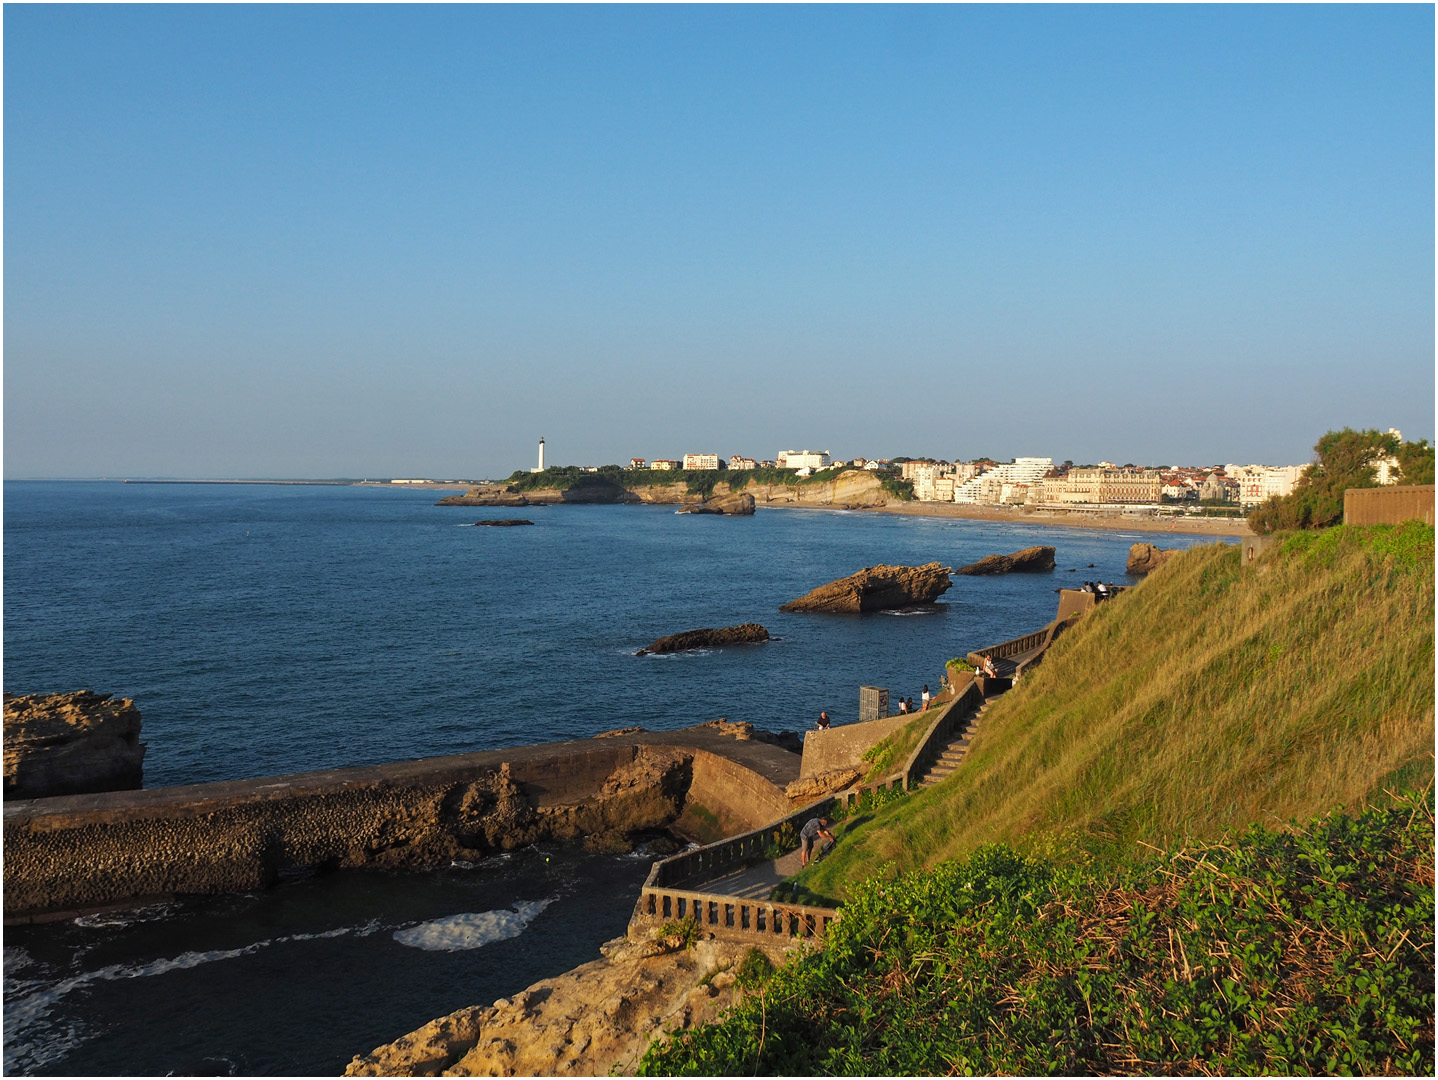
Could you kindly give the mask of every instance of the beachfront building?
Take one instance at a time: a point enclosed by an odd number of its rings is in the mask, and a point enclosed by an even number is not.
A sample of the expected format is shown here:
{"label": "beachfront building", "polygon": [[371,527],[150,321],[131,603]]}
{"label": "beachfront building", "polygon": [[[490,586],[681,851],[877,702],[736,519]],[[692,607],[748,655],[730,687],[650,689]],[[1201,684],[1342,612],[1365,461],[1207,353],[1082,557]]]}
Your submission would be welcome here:
{"label": "beachfront building", "polygon": [[654,459],[649,466],[651,470],[673,471],[681,468],[681,462],[673,459]]}
{"label": "beachfront building", "polygon": [[1239,489],[1238,500],[1243,507],[1253,507],[1275,496],[1281,497],[1290,494],[1306,466],[1275,467],[1259,465],[1240,465],[1230,464],[1225,466],[1224,471],[1229,479],[1237,482]]}
{"label": "beachfront building", "polygon": [[731,470],[751,470],[755,469],[757,464],[755,459],[746,458],[738,455],[731,455],[728,460],[728,468]]}
{"label": "beachfront building", "polygon": [[1160,502],[1162,482],[1159,470],[1097,466],[1072,468],[1062,477],[1053,476],[1043,479],[1043,501],[1050,504],[1067,505],[1131,504],[1156,504]]}
{"label": "beachfront building", "polygon": [[[902,465],[902,478],[913,481],[915,498],[920,501],[953,501],[953,489],[952,476],[954,469],[949,463],[907,462]],[[948,481],[942,490],[947,492],[947,496],[941,495],[940,480]]]}
{"label": "beachfront building", "polygon": [[716,470],[719,466],[718,454],[708,453],[685,453],[683,460],[682,468],[686,470]]}
{"label": "beachfront building", "polygon": [[1032,484],[1040,481],[1053,467],[1052,458],[1020,457],[1007,464],[995,465],[979,472],[955,486],[953,501],[961,503],[998,505],[1003,501],[1005,485]]}
{"label": "beachfront building", "polygon": [[806,450],[788,450],[779,452],[776,456],[777,467],[782,468],[797,469],[808,468],[814,470],[822,469],[830,465],[831,459],[828,451],[812,451]]}

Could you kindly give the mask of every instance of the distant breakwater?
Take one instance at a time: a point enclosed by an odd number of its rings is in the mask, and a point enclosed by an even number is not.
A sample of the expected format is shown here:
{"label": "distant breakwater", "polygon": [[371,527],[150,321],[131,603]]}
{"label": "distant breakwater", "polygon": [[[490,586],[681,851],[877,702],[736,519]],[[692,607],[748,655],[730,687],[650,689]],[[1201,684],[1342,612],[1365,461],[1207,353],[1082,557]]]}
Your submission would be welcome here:
{"label": "distant breakwater", "polygon": [[215,894],[264,888],[292,870],[352,868],[418,869],[552,839],[618,838],[637,831],[666,828],[699,840],[756,826],[789,811],[782,787],[798,775],[800,756],[761,742],[739,742],[706,728],[528,746],[369,767],[348,768],[260,779],[12,802],[4,807],[5,902],[6,921],[66,917],[78,911],[183,895]]}

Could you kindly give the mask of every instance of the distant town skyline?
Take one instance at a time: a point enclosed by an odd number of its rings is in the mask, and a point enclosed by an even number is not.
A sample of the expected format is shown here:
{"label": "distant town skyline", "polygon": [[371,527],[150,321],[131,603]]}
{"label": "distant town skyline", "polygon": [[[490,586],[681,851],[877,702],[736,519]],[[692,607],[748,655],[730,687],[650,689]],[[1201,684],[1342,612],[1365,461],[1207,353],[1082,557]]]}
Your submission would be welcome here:
{"label": "distant town skyline", "polygon": [[696,452],[772,456],[779,447],[822,446],[852,456],[1023,457],[1164,464],[1306,464],[1325,430],[1399,427],[1409,439],[1434,439],[1434,9],[1425,6],[913,7],[15,6],[5,10],[5,477],[499,477],[531,467],[541,432],[554,462],[599,464]]}

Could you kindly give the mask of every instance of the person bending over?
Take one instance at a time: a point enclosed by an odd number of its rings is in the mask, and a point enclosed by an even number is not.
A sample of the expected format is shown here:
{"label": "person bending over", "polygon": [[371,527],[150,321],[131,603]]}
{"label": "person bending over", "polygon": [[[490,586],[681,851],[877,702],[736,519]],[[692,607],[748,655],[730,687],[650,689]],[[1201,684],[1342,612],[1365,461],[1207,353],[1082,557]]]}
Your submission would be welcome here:
{"label": "person bending over", "polygon": [[806,867],[813,858],[813,850],[817,841],[822,838],[831,843],[835,842],[834,835],[827,829],[828,819],[822,816],[809,820],[800,831],[801,846],[800,850],[801,868]]}

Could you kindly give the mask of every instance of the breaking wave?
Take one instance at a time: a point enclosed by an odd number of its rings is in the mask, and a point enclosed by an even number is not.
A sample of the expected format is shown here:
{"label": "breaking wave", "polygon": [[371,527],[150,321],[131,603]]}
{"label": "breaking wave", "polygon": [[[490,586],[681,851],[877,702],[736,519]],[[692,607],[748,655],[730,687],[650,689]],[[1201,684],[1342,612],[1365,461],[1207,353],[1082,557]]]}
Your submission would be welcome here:
{"label": "breaking wave", "polygon": [[401,944],[427,951],[457,952],[476,949],[494,942],[518,937],[538,915],[559,897],[518,903],[510,910],[503,909],[477,913],[458,914],[393,932],[394,940]]}

